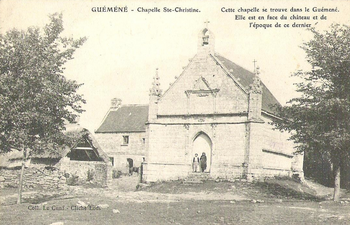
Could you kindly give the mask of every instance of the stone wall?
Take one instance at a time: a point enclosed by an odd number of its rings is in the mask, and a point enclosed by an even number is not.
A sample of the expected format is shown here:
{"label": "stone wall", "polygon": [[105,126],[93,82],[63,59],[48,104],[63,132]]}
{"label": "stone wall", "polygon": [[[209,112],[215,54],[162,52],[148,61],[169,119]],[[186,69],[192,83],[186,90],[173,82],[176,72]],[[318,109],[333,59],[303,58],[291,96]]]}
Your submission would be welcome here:
{"label": "stone wall", "polygon": [[188,118],[169,118],[163,117],[157,120],[162,123],[149,124],[147,129],[149,136],[147,161],[148,165],[144,168],[146,181],[155,181],[163,177],[163,179],[176,179],[186,177],[192,170],[191,165],[191,161],[194,155],[193,148],[193,144],[197,134],[204,133],[208,136],[211,142],[210,169],[210,175],[214,178],[224,178],[228,179],[241,177],[249,172],[251,178],[261,179],[261,177],[280,176],[291,176],[295,170],[302,171],[302,158],[293,154],[293,143],[287,141],[288,135],[272,129],[273,127],[268,124],[269,120],[252,123],[248,123],[243,120],[228,118],[226,119],[231,122],[224,123],[224,118],[216,117],[216,123],[210,123],[214,119],[206,118],[200,123],[193,117],[189,116]]}
{"label": "stone wall", "polygon": [[[158,114],[177,115],[212,113],[218,112],[223,113],[234,113],[247,111],[248,107],[248,97],[230,77],[226,74],[212,57],[208,54],[197,54],[191,61],[179,78],[175,82],[164,94],[158,104]],[[186,95],[186,91],[193,90],[197,90],[196,84],[202,76],[209,84],[211,89],[221,89],[214,98],[212,94],[207,95],[192,93]],[[176,102],[176,108],[174,106]]]}
{"label": "stone wall", "polygon": [[[44,167],[29,167],[25,168],[24,172],[23,189],[25,190],[29,190],[33,189],[38,190],[54,190],[63,189],[67,188],[66,179],[63,172],[57,169],[52,167],[48,169]],[[18,187],[20,174],[21,170],[20,168],[16,169],[0,169],[0,188],[9,187]]]}
{"label": "stone wall", "polygon": [[211,177],[216,178],[220,178],[229,179],[234,178],[241,177],[243,172],[243,164],[245,160],[246,138],[246,132],[244,123],[239,123],[235,124],[218,124],[212,127],[213,131],[212,140],[213,144],[212,149],[212,156]]}
{"label": "stone wall", "polygon": [[[139,167],[142,161],[145,156],[145,136],[146,136],[145,132],[136,132],[134,133],[95,133],[95,136],[99,144],[106,154],[114,159],[113,165],[114,163],[113,169],[119,170],[123,172],[127,172],[128,168],[127,158],[133,159],[134,163],[134,167]],[[123,144],[123,136],[129,136],[129,144]]]}
{"label": "stone wall", "polygon": [[165,180],[174,180],[181,179],[185,178],[188,174],[188,168],[192,167],[190,163],[184,164],[172,164],[166,163],[168,164],[160,163],[144,163],[143,166],[143,181],[149,182],[153,182]]}
{"label": "stone wall", "polygon": [[297,174],[301,177],[303,177],[303,155],[294,153],[295,149],[294,148],[293,142],[288,140],[289,136],[287,132],[282,132],[273,129],[274,127],[268,123],[272,122],[268,117],[262,116],[264,122],[260,123],[254,123],[250,124],[249,161],[250,168],[249,169],[250,176],[258,178],[260,177],[283,176],[292,176],[293,174]]}
{"label": "stone wall", "polygon": [[[77,183],[79,184],[83,184],[91,181],[92,182],[98,184],[102,186],[106,186],[108,182],[109,179],[111,179],[111,169],[105,162],[89,161],[80,161],[70,160],[69,158],[65,157],[60,162],[60,170],[71,175],[78,176],[78,179]],[[88,175],[90,174],[91,176]]]}
{"label": "stone wall", "polygon": [[205,134],[211,142],[211,152],[207,153],[208,163],[208,169],[212,177],[227,178],[232,178],[241,177],[243,172],[243,164],[245,159],[246,137],[246,129],[244,123],[230,124],[210,124],[205,123],[201,124],[192,124],[188,125],[178,124],[169,124],[167,125],[153,124],[148,127],[149,135],[149,149],[146,162],[149,164],[144,168],[146,181],[154,181],[158,180],[162,177],[165,179],[174,179],[183,178],[192,172],[192,159],[195,153],[201,155],[201,151],[194,152],[194,142],[197,136],[201,134]]}

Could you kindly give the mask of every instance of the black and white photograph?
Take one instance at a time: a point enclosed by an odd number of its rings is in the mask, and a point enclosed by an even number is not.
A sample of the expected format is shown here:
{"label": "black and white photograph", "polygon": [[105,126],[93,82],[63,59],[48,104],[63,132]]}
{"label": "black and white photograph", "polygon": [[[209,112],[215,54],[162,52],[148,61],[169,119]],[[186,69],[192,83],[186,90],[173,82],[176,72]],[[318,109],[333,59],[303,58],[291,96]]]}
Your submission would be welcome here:
{"label": "black and white photograph", "polygon": [[176,224],[180,225],[207,224],[350,224],[350,0],[279,0],[232,0],[205,1],[185,0],[166,1],[40,0],[0,0],[0,224],[84,225],[89,224]]}

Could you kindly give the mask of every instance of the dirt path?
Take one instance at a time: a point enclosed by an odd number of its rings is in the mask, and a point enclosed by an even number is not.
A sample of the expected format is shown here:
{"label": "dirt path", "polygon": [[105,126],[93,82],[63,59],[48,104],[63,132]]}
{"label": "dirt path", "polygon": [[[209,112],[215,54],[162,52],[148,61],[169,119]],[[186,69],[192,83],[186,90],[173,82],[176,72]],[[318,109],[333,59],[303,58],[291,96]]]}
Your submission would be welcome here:
{"label": "dirt path", "polygon": [[141,203],[146,202],[168,202],[191,201],[201,201],[199,200],[205,201],[209,200],[232,201],[237,201],[250,200],[243,196],[238,195],[229,193],[220,193],[192,192],[181,194],[165,194],[150,192],[139,191],[137,192],[110,192],[104,193],[104,196],[109,197],[115,197],[118,201],[125,202],[137,202]]}
{"label": "dirt path", "polygon": [[120,202],[136,202],[140,203],[147,202],[176,202],[186,200],[190,201],[193,200],[211,200],[238,201],[249,200],[248,198],[241,194],[227,192],[223,193],[219,193],[210,191],[190,192],[182,193],[162,193],[143,191],[136,191],[136,187],[138,183],[138,178],[134,176],[125,176],[118,179],[112,180],[108,188],[102,190],[93,188],[88,189],[80,187],[72,187],[74,194],[81,196],[101,196],[110,198],[116,200]]}
{"label": "dirt path", "polygon": [[[72,195],[85,196],[90,195],[107,197],[122,202],[168,202],[209,200],[228,201],[252,201],[262,199],[274,201],[279,199],[269,199],[272,194],[265,194],[255,189],[251,184],[231,183],[224,182],[219,184],[214,182],[206,182],[205,184],[195,185],[184,185],[180,182],[168,183],[161,183],[146,190],[136,191],[136,187],[138,184],[138,176],[124,176],[120,178],[112,180],[108,188],[104,189],[93,188],[73,187]],[[316,191],[319,196],[331,196],[333,189],[322,186],[309,181],[306,181],[307,186]],[[282,181],[282,183],[287,183],[287,181]],[[304,191],[300,190],[301,194]]]}

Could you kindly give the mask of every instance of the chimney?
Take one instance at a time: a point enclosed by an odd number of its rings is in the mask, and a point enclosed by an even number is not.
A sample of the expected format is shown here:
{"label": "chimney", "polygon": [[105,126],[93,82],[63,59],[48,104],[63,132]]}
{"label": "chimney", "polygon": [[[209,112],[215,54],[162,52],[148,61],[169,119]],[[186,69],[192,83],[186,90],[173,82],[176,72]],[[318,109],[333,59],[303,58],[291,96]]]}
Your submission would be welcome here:
{"label": "chimney", "polygon": [[118,110],[116,109],[120,108],[122,101],[121,99],[117,98],[113,98],[111,101],[111,105],[110,110]]}

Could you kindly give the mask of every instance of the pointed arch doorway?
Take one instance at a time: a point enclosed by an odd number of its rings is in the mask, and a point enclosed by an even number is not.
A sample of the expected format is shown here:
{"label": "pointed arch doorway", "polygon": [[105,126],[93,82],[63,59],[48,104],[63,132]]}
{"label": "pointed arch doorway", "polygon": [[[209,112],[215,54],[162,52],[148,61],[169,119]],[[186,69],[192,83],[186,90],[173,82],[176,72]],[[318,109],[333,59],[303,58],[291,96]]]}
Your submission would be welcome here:
{"label": "pointed arch doorway", "polygon": [[212,142],[209,136],[206,134],[202,132],[199,132],[195,137],[193,140],[192,156],[193,156],[197,153],[199,158],[200,156],[201,158],[202,153],[206,153],[205,154],[207,158],[207,164],[206,168],[204,172],[210,172],[211,168],[212,156]]}

